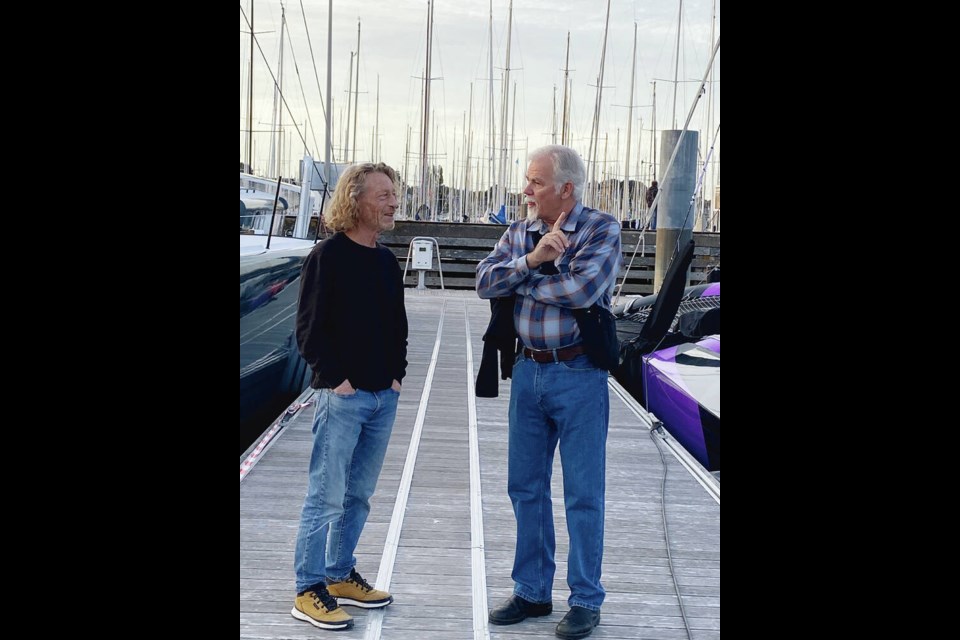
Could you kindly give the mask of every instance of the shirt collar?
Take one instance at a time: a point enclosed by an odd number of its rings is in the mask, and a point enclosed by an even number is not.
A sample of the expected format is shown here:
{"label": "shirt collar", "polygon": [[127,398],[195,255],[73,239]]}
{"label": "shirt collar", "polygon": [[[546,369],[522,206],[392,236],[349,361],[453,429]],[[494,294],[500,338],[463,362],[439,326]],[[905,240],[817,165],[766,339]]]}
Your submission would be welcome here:
{"label": "shirt collar", "polygon": [[[581,202],[577,202],[572,211],[560,229],[566,232],[572,232],[576,230],[578,223],[584,207]],[[528,231],[543,233],[549,231],[545,223],[538,218],[527,224]]]}

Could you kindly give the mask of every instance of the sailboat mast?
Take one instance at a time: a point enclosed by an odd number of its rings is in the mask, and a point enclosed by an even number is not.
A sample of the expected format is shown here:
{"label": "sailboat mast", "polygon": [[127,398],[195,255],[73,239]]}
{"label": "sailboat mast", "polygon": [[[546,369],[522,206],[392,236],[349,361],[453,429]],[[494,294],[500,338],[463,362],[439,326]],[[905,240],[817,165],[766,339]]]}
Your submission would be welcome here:
{"label": "sailboat mast", "polygon": [[513,0],[510,0],[508,15],[508,27],[502,99],[501,122],[500,169],[498,179],[498,212],[501,205],[505,205],[506,191],[506,168],[508,160],[507,143],[507,111],[509,104],[509,88],[510,60],[512,32],[512,14]]}
{"label": "sailboat mast", "polygon": [[464,181],[464,188],[466,192],[467,203],[469,204],[469,196],[471,192],[471,172],[472,132],[472,114],[473,92],[473,83],[470,83],[470,95],[466,147],[466,153],[465,157],[466,167]]}
{"label": "sailboat mast", "polygon": [[488,177],[489,181],[490,196],[488,200],[488,206],[492,208],[494,180],[495,152],[495,136],[494,101],[493,53],[493,15],[492,0],[490,0],[489,29],[489,173]]}
{"label": "sailboat mast", "polygon": [[594,194],[596,187],[596,158],[598,151],[599,125],[603,83],[605,62],[605,56],[607,45],[611,0],[608,0],[604,34],[597,88],[596,104],[595,105],[593,129],[591,137],[591,182],[593,185],[591,188],[591,205],[595,202]]}
{"label": "sailboat mast", "polygon": [[678,70],[680,50],[680,35],[682,15],[682,8],[683,0],[679,0],[678,22],[675,59],[675,71],[674,80],[673,103],[672,126],[675,130],[677,126],[676,117],[676,102],[678,83]]}
{"label": "sailboat mast", "polygon": [[610,198],[609,193],[609,184],[606,180],[607,170],[608,165],[607,161],[608,141],[609,137],[608,133],[605,133],[604,146],[604,153],[603,160],[604,168],[602,174],[603,194],[602,198],[606,203],[601,203],[601,208],[604,210],[610,210],[609,202]]}
{"label": "sailboat mast", "polygon": [[283,100],[282,94],[284,33],[285,29],[285,7],[281,4],[281,24],[280,33],[278,74],[277,83],[275,90],[275,121],[276,141],[275,145],[271,144],[271,155],[275,155],[275,161],[272,156],[270,163],[270,169],[274,171],[274,175],[278,177],[282,175],[283,134],[282,120]]}
{"label": "sailboat mast", "polygon": [[[710,72],[708,102],[707,117],[707,133],[712,132],[713,110],[712,106],[714,89],[714,70],[712,66]],[[709,193],[711,202],[711,209],[714,208],[716,177],[716,172],[712,167],[708,167],[711,176]],[[716,0],[714,0],[711,27],[711,42],[715,41],[716,5]],[[709,219],[707,223],[701,230],[704,231],[709,231]]]}
{"label": "sailboat mast", "polygon": [[[643,119],[642,116],[639,120],[638,135],[638,141],[636,155],[636,164],[638,175],[637,183],[643,178],[643,165],[641,160],[643,129]],[[635,191],[635,210],[641,208],[641,202],[645,203],[645,199],[641,200],[639,197],[639,184],[637,184]]]}
{"label": "sailboat mast", "polygon": [[620,127],[617,127],[614,158],[612,171],[606,172],[608,181],[612,175],[613,184],[610,186],[614,189],[613,198],[615,204],[613,210],[619,218],[620,206],[621,200],[619,197],[621,190],[617,187],[619,184],[619,175],[620,131]]}
{"label": "sailboat mast", "polygon": [[409,178],[409,164],[410,150],[411,128],[408,123],[404,159],[404,171],[402,181],[403,194],[401,200],[401,212],[405,215],[407,214],[407,210],[406,206],[407,202],[407,188],[410,181]]}
{"label": "sailboat mast", "polygon": [[[276,170],[276,145],[277,139],[275,134],[277,130],[277,113],[279,97],[278,92],[278,86],[275,81],[274,88],[274,92],[271,103],[271,117],[269,133],[270,133],[269,142],[269,151],[266,171],[268,175]],[[281,31],[281,39],[282,37],[282,29]]]}
{"label": "sailboat mast", "polygon": [[277,178],[283,175],[283,165],[282,160],[284,151],[282,118],[283,110],[283,77],[284,57],[283,53],[284,47],[284,32],[286,31],[285,8],[281,5],[280,60],[278,67],[278,138],[277,161]]}
{"label": "sailboat mast", "polygon": [[[457,179],[458,150],[457,147],[457,131],[455,124],[453,133],[452,142],[453,149],[452,154],[451,168],[448,177],[448,208],[452,222],[454,215],[453,196],[456,189]],[[463,116],[465,122],[465,112]]]}
{"label": "sailboat mast", "polygon": [[[516,104],[516,82],[514,82],[511,128],[510,140],[511,148],[511,155],[512,157],[515,145],[515,126]],[[512,182],[515,172],[512,166],[507,163],[509,177],[505,184],[505,185],[512,193]]]}
{"label": "sailboat mast", "polygon": [[358,18],[357,48],[356,57],[357,61],[356,68],[356,73],[354,97],[354,116],[353,131],[354,135],[353,144],[353,151],[352,162],[356,163],[357,139],[357,130],[358,106],[359,100],[358,91],[359,87],[360,53],[360,21]]}
{"label": "sailboat mast", "polygon": [[376,163],[380,160],[378,151],[379,137],[379,89],[380,85],[379,78],[379,72],[377,75],[377,94],[376,111],[374,133],[374,145],[373,149],[374,155],[371,159]]}
{"label": "sailboat mast", "polygon": [[570,33],[568,30],[567,37],[566,56],[565,60],[564,75],[563,107],[561,144],[565,145],[569,145],[569,125],[568,120],[569,98],[568,94],[569,80],[569,61],[570,39]]}
{"label": "sailboat mast", "polygon": [[552,122],[552,129],[551,144],[556,144],[557,132],[557,89],[554,83],[553,90]]}
{"label": "sailboat mast", "polygon": [[326,113],[326,134],[325,157],[325,180],[326,184],[324,194],[331,179],[331,167],[330,167],[332,144],[332,120],[333,106],[332,83],[332,6],[333,0],[328,0],[328,35],[327,58],[327,79],[326,86],[328,99],[330,103]]}
{"label": "sailboat mast", "polygon": [[252,117],[253,83],[253,71],[254,49],[255,42],[254,37],[254,1],[250,0],[250,59],[249,68],[247,118],[247,152],[246,156],[247,164],[246,171],[251,174],[253,173],[252,164]]}
{"label": "sailboat mast", "polygon": [[621,201],[621,212],[620,219],[623,220],[625,212],[629,207],[629,195],[630,191],[629,187],[630,177],[630,160],[634,98],[634,90],[636,59],[637,35],[637,25],[635,22],[634,27],[633,55],[632,62],[630,93],[626,139],[625,170],[624,174],[623,197]]}
{"label": "sailboat mast", "polygon": [[423,93],[424,99],[423,118],[421,138],[421,204],[428,203],[428,153],[430,117],[430,88],[433,20],[433,2],[428,0],[427,34],[426,53],[426,62]]}
{"label": "sailboat mast", "polygon": [[462,221],[462,213],[465,211],[466,197],[467,192],[466,187],[466,182],[469,171],[468,142],[467,125],[467,115],[465,110],[463,116],[463,130],[464,138],[461,152],[463,155],[462,185],[461,190],[460,207],[461,219]]}
{"label": "sailboat mast", "polygon": [[[440,212],[441,195],[439,189],[439,185],[440,173],[442,173],[442,166],[438,165],[439,171],[432,165],[430,165],[430,188],[432,192],[432,201],[436,204],[432,207],[433,219],[436,220],[436,214]],[[433,153],[429,156],[436,159],[438,155],[437,151],[438,127],[435,115],[435,109],[431,113],[433,130],[432,137]]]}
{"label": "sailboat mast", "polygon": [[656,128],[656,111],[657,107],[656,94],[656,83],[654,80],[653,85],[653,96],[651,140],[652,157],[651,159],[653,172],[651,180],[657,180],[657,151]]}
{"label": "sailboat mast", "polygon": [[351,86],[353,83],[353,66],[354,52],[350,51],[350,57],[349,74],[347,87],[348,99],[347,112],[344,120],[346,129],[345,131],[344,150],[344,162],[350,162],[350,117],[352,105],[352,93]]}

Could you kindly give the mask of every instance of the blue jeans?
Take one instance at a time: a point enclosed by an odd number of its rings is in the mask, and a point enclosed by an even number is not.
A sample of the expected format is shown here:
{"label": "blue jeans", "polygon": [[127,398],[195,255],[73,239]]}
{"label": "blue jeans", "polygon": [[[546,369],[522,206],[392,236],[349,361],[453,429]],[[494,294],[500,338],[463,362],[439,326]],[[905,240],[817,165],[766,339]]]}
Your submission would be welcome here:
{"label": "blue jeans", "polygon": [[571,593],[567,604],[599,611],[606,594],[600,582],[603,550],[605,481],[605,449],[609,418],[607,371],[593,367],[585,354],[564,362],[537,363],[520,355],[513,369],[509,415],[509,456],[508,489],[517,522],[517,543],[512,577],[515,582],[514,593],[531,602],[550,603],[556,566],[554,558],[556,548],[551,496],[551,482],[554,453],[559,441],[564,484],[564,500],[569,541],[567,580]]}
{"label": "blue jeans", "polygon": [[399,393],[389,388],[378,392],[359,390],[353,396],[339,396],[330,389],[319,390],[312,431],[314,435],[306,498],[303,506],[295,554],[296,588],[299,593],[320,582],[334,582],[346,579],[356,564],[354,552],[370,510],[369,499],[374,492],[384,459],[395,418]]}

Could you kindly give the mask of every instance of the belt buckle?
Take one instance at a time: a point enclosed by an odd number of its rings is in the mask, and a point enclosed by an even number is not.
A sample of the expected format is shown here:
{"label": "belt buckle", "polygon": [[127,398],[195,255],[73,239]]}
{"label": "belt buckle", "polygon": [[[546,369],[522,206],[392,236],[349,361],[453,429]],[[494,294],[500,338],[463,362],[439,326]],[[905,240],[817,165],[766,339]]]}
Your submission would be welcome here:
{"label": "belt buckle", "polygon": [[535,362],[540,363],[550,362],[546,359],[541,360],[541,356],[549,354],[551,350],[542,350],[526,347],[525,350],[529,352],[529,358]]}
{"label": "belt buckle", "polygon": [[527,347],[524,349],[529,352],[529,358],[534,361],[540,363],[547,363],[551,362],[556,363],[562,362],[559,356],[559,352],[566,348],[557,348],[540,350]]}
{"label": "belt buckle", "polygon": [[542,350],[530,348],[527,348],[530,353],[530,359],[539,363],[547,363],[551,362],[551,357],[553,363],[558,363],[561,361],[559,357],[559,351],[563,348],[546,349]]}

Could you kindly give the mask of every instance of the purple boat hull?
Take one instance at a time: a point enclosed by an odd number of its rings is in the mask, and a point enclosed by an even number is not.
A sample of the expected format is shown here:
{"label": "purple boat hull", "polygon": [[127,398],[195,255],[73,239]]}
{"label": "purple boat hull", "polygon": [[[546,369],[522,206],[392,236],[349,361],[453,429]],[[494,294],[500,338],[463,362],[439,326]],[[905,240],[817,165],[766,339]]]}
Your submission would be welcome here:
{"label": "purple boat hull", "polygon": [[648,410],[663,422],[664,426],[708,471],[720,470],[720,335],[706,337],[695,343],[687,343],[654,352],[644,359],[644,375]]}

